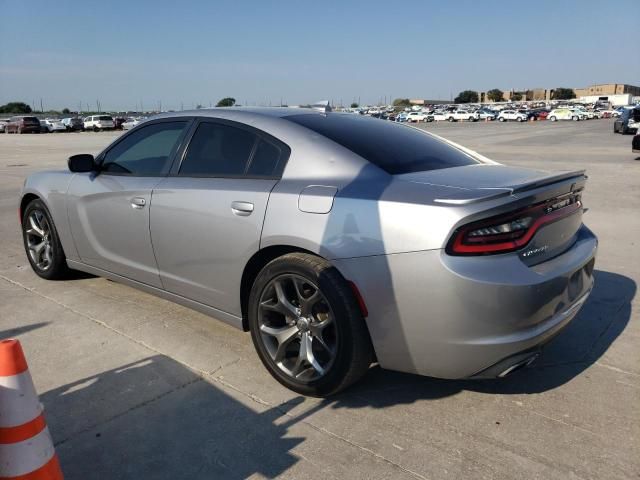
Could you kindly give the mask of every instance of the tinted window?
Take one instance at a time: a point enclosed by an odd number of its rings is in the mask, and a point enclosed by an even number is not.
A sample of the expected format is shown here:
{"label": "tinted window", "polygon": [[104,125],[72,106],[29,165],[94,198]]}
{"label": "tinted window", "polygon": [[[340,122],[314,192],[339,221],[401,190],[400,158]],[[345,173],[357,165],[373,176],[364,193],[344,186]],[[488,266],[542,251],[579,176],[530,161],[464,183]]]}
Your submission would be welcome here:
{"label": "tinted window", "polygon": [[438,139],[417,129],[390,122],[383,122],[371,118],[331,113],[326,115],[314,114],[292,115],[284,118],[310,129],[330,139],[357,154],[391,174],[399,174],[477,164],[478,162],[468,155]]}
{"label": "tinted window", "polygon": [[248,161],[256,140],[256,135],[248,131],[222,124],[204,122],[199,125],[188,147],[187,153],[182,162],[179,173],[183,175],[200,176],[231,176],[244,174]]}
{"label": "tinted window", "polygon": [[114,119],[110,116],[100,116],[99,115],[98,120],[107,121],[113,120]]}
{"label": "tinted window", "polygon": [[188,122],[182,121],[177,122],[166,122],[150,125],[135,131],[128,135],[107,152],[102,165],[102,171],[117,173],[123,173],[135,175],[163,175],[169,171],[171,159],[177,147],[179,138]]}
{"label": "tinted window", "polygon": [[272,176],[276,171],[281,154],[281,152],[279,148],[263,140],[260,140],[248,169],[247,174],[251,176]]}

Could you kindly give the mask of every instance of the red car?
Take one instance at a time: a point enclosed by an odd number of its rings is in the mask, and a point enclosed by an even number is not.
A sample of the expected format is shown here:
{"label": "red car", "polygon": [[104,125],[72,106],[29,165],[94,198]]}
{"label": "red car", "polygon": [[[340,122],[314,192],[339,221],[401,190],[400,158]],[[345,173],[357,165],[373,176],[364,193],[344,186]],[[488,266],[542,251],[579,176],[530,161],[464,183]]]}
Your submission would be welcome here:
{"label": "red car", "polygon": [[31,116],[13,116],[10,120],[5,127],[5,131],[7,134],[12,133],[16,133],[20,134],[25,133],[40,133],[41,126],[38,118]]}
{"label": "red car", "polygon": [[549,111],[546,110],[542,110],[538,112],[537,120],[546,120],[549,114]]}

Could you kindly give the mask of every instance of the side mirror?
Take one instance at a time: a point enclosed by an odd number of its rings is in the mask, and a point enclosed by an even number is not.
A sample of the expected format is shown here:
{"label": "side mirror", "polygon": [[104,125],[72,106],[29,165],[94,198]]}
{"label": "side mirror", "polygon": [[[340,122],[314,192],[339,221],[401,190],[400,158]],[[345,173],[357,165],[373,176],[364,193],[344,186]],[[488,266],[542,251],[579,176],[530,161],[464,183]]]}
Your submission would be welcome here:
{"label": "side mirror", "polygon": [[94,157],[90,154],[77,154],[69,157],[68,162],[68,167],[70,171],[75,173],[86,172],[90,172],[96,170],[96,166]]}

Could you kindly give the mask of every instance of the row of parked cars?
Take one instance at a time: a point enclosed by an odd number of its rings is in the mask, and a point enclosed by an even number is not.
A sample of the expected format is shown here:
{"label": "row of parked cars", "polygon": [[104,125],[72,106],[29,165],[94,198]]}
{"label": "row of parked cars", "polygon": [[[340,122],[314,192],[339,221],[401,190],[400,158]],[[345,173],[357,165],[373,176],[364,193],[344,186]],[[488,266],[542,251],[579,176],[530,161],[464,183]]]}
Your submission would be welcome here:
{"label": "row of parked cars", "polygon": [[94,115],[83,118],[77,117],[39,119],[35,116],[23,115],[19,115],[4,119],[0,119],[0,132],[11,133],[48,133],[72,131],[97,131],[118,129],[122,129],[126,130],[134,127],[146,119],[146,117],[113,117],[109,115]]}
{"label": "row of parked cars", "polygon": [[560,121],[565,120],[578,121],[619,115],[605,115],[601,109],[588,109],[577,106],[566,106],[552,109],[543,108],[525,109],[504,109],[499,111],[484,107],[475,109],[471,108],[451,107],[444,109],[430,109],[397,113],[383,113],[371,115],[380,118],[401,122],[464,121],[474,122],[482,120],[504,122],[509,121],[524,122],[532,120],[541,120]]}

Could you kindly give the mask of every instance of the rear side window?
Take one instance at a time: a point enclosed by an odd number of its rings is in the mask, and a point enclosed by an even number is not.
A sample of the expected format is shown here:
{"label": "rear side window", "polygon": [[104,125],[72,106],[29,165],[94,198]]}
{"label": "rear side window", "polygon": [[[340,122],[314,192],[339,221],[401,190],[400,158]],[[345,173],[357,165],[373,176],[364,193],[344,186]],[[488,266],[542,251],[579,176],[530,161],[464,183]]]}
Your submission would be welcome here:
{"label": "rear side window", "polygon": [[281,156],[281,152],[280,148],[270,143],[263,140],[260,140],[250,164],[247,173],[250,176],[272,176],[276,173]]}
{"label": "rear side window", "polygon": [[248,131],[227,125],[209,122],[203,122],[198,127],[193,136],[179,170],[179,175],[188,176],[239,176],[244,174],[251,154],[257,139],[256,135]]}
{"label": "rear side window", "polygon": [[186,120],[185,121],[165,122],[149,125],[131,133],[107,152],[103,161],[101,171],[105,172],[144,176],[163,175],[169,172],[171,160],[177,148],[179,139],[187,124]]}
{"label": "rear side window", "polygon": [[346,114],[331,113],[329,114],[305,114],[283,117],[324,136],[348,149],[392,175],[470,165],[480,163],[460,150],[434,137],[415,128],[366,117]]}

